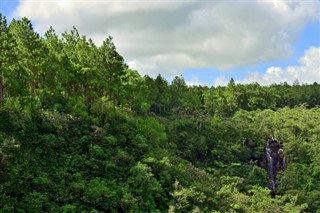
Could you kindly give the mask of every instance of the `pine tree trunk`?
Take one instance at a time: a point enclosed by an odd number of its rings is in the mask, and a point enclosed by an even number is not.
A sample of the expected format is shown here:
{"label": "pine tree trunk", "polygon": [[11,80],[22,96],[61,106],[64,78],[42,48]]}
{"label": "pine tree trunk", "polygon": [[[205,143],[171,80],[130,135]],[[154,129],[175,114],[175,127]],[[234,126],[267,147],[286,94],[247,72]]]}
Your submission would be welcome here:
{"label": "pine tree trunk", "polygon": [[85,101],[85,104],[87,108],[88,113],[90,110],[90,102],[89,91],[89,87],[86,83],[84,86]]}
{"label": "pine tree trunk", "polygon": [[3,87],[4,89],[3,83],[3,79],[1,74],[0,77],[0,108],[2,106],[3,102]]}

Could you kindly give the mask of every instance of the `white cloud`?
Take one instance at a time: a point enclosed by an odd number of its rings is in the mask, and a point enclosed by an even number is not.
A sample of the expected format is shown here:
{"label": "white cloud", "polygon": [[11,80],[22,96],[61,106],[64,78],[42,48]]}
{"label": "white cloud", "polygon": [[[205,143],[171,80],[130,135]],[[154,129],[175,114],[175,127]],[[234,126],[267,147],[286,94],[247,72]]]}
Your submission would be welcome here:
{"label": "white cloud", "polygon": [[208,86],[208,83],[201,81],[197,76],[193,75],[192,75],[190,80],[188,81],[186,81],[186,85],[189,86]]}
{"label": "white cloud", "polygon": [[227,86],[228,82],[229,82],[226,78],[225,76],[221,76],[219,77],[214,79],[214,81],[213,86],[217,87],[218,86]]}
{"label": "white cloud", "polygon": [[297,78],[300,83],[309,83],[320,82],[320,47],[310,47],[299,60],[300,64],[299,66],[289,66],[284,68],[280,67],[275,67],[273,66],[269,68],[263,73],[254,72],[246,76],[240,83],[248,83],[257,82],[263,85],[269,85],[273,83],[277,83],[286,82],[292,85]]}
{"label": "white cloud", "polygon": [[287,58],[292,54],[292,44],[297,38],[299,32],[307,22],[317,20],[319,12],[319,2],[289,2],[285,1],[263,2],[198,2],[194,1],[156,2],[123,2],[119,3],[112,1],[93,2],[89,1],[83,2],[58,0],[52,2],[38,1],[40,2],[21,1],[15,12],[16,16],[25,16],[34,21],[36,30],[43,34],[51,25],[60,33],[75,26],[79,29],[80,33],[92,38],[99,44],[109,35],[112,35],[119,52],[125,57],[126,61],[141,73],[156,76],[159,72],[165,77],[179,75],[185,68],[213,68],[223,70],[255,64],[261,62]]}

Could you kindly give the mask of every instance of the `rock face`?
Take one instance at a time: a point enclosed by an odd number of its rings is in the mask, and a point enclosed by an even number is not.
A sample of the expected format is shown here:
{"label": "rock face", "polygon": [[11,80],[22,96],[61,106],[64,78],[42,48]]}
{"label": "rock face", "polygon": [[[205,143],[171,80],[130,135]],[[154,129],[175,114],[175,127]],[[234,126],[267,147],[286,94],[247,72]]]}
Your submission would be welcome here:
{"label": "rock face", "polygon": [[268,188],[272,190],[273,194],[275,192],[276,186],[276,176],[279,170],[281,170],[285,168],[287,163],[286,161],[286,157],[283,151],[281,144],[278,143],[277,140],[272,137],[269,137],[265,148],[265,152],[263,162],[263,166],[267,171],[268,184]]}

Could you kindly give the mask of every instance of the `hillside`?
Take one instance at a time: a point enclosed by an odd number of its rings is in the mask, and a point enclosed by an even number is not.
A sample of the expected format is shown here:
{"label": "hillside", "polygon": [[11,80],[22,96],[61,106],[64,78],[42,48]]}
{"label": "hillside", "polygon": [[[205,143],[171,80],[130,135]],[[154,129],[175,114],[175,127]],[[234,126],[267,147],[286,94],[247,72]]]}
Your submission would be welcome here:
{"label": "hillside", "polygon": [[[182,76],[177,76],[170,83],[160,75],[154,79],[148,76],[141,76],[126,65],[122,56],[118,53],[111,37],[107,37],[101,46],[96,46],[92,40],[80,35],[76,27],[59,37],[51,27],[43,37],[33,30],[30,19],[14,20],[8,26],[5,17],[0,15],[0,175],[0,212],[291,212],[317,212],[320,208],[320,107],[320,87],[318,83],[301,85],[298,81],[292,86],[285,83],[262,86],[257,83],[247,84],[236,84],[232,78],[227,87],[215,87],[187,86]],[[281,143],[288,160],[288,166],[277,174],[276,190],[273,197],[267,186],[267,173],[262,164],[268,136],[273,136]]]}

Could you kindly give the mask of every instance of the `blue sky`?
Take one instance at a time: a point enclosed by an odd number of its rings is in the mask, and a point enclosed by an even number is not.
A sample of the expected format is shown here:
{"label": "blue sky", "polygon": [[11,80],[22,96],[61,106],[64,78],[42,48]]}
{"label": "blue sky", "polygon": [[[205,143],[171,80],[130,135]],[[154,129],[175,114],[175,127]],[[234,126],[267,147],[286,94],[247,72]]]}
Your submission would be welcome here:
{"label": "blue sky", "polygon": [[10,19],[10,17],[12,13],[15,9],[19,3],[18,1],[4,0],[0,0],[0,9],[1,13],[7,17],[7,19]]}
{"label": "blue sky", "polygon": [[320,30],[319,19],[320,5],[319,1],[305,3],[282,1],[265,2],[257,1],[231,2],[227,3],[215,2],[190,2],[154,3],[140,2],[130,3],[100,2],[52,1],[23,2],[7,0],[1,0],[0,10],[8,19],[26,16],[33,21],[35,30],[42,34],[52,25],[59,34],[76,26],[82,34],[92,38],[99,45],[108,35],[112,35],[119,52],[123,55],[131,68],[139,71],[141,75],[149,75],[154,77],[159,73],[167,79],[171,79],[176,75],[183,75],[186,81],[190,85],[198,84],[211,86],[224,85],[232,78],[241,83],[257,82],[261,84],[267,84],[283,82],[293,83],[296,78],[303,83],[320,82]]}

